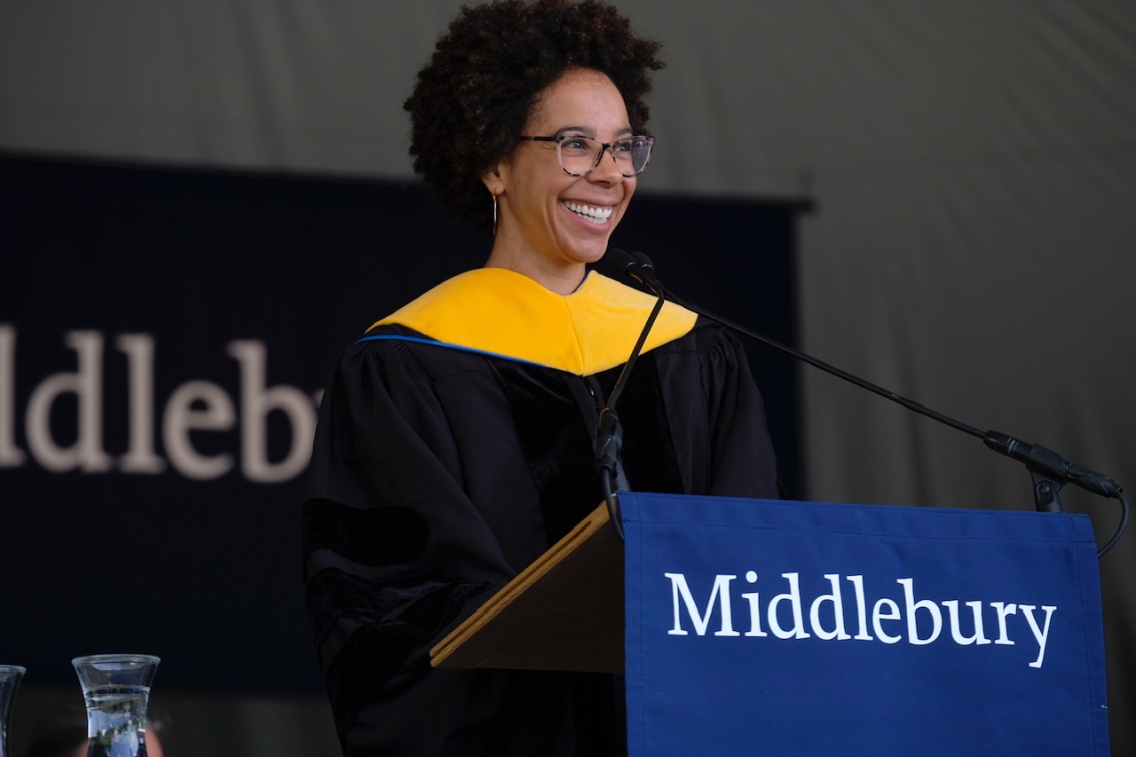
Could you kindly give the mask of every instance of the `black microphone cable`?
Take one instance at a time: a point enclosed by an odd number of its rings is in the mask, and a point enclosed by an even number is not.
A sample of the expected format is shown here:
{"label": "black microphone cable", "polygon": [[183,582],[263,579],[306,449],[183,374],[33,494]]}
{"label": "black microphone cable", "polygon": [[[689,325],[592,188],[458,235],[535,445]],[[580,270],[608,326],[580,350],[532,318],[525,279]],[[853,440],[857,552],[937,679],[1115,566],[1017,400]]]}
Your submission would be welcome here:
{"label": "black microphone cable", "polygon": [[[622,275],[631,276],[655,292],[657,300],[644,325],[628,359],[620,373],[599,416],[595,444],[595,464],[599,473],[609,517],[621,542],[625,539],[617,498],[613,490],[629,490],[630,486],[621,464],[622,428],[615,407],[626,385],[628,378],[654,324],[665,303],[665,297],[661,288],[657,288],[647,281],[638,277],[624,265]],[[635,263],[627,254],[619,250],[610,250],[606,255],[626,256],[627,263]]]}
{"label": "black microphone cable", "polygon": [[645,253],[610,249],[603,260],[616,275],[632,278],[663,297],[687,309],[837,377],[899,404],[910,410],[980,439],[991,449],[1024,463],[1031,474],[1034,485],[1035,502],[1039,511],[1060,512],[1059,489],[1067,482],[1071,482],[1090,492],[1117,499],[1121,506],[1121,519],[1116,531],[1106,544],[1098,550],[1098,559],[1104,556],[1119,540],[1126,529],[1130,516],[1130,505],[1122,487],[1112,479],[1066,460],[1057,453],[1039,445],[1030,445],[997,431],[984,431],[927,408],[921,404],[890,391],[677,297],[658,280],[653,263]]}

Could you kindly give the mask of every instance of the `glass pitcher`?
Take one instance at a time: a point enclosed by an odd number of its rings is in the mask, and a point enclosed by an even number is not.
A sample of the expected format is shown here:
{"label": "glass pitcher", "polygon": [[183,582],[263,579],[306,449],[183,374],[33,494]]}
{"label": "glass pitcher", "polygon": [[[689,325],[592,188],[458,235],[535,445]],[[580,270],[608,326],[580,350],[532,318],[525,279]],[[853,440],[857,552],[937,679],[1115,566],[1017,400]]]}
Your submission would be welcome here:
{"label": "glass pitcher", "polygon": [[88,757],[147,757],[146,742],[146,713],[152,680],[160,661],[158,657],[146,655],[96,655],[76,658],[72,661],[82,685],[87,710],[88,726]]}
{"label": "glass pitcher", "polygon": [[12,757],[8,738],[9,728],[16,692],[26,671],[24,667],[12,665],[0,665],[0,757]]}

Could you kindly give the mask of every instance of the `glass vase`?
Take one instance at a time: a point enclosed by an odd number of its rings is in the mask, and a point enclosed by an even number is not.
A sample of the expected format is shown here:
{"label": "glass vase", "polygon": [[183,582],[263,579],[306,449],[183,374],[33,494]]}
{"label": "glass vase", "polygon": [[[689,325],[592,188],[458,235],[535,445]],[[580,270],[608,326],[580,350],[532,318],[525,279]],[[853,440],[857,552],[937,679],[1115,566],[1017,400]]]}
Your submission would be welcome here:
{"label": "glass vase", "polygon": [[88,724],[88,757],[147,757],[146,742],[146,716],[151,684],[160,660],[153,655],[97,655],[76,658],[72,661],[81,683],[86,704]]}
{"label": "glass vase", "polygon": [[0,757],[12,757],[9,741],[9,728],[16,692],[26,671],[24,667],[12,665],[0,665]]}

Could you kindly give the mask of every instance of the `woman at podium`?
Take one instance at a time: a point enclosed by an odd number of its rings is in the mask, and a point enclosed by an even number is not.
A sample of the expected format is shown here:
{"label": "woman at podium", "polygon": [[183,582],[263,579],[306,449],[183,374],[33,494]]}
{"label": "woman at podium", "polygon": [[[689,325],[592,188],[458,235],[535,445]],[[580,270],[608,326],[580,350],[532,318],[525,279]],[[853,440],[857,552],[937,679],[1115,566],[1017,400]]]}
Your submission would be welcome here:
{"label": "woman at podium", "polygon": [[[614,6],[590,0],[509,0],[462,10],[441,39],[405,105],[413,124],[411,152],[418,172],[453,216],[494,238],[485,266],[450,279],[378,322],[342,355],[326,387],[313,456],[303,536],[307,606],[344,754],[503,755],[602,755],[620,752],[620,702],[611,676],[521,671],[431,669],[427,652],[446,631],[545,551],[603,499],[592,453],[598,415],[647,318],[655,299],[587,269],[604,255],[610,234],[627,210],[655,142],[647,130],[650,73],[662,67],[658,43],[640,38]],[[776,471],[761,399],[734,338],[670,304],[660,316],[618,405],[624,429],[624,469],[634,490],[776,498]]]}

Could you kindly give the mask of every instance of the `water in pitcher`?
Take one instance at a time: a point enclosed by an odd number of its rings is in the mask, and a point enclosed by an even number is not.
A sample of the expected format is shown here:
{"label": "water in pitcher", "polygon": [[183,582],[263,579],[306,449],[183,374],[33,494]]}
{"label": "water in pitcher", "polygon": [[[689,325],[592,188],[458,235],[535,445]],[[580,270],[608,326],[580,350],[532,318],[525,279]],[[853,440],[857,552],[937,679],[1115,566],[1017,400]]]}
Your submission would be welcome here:
{"label": "water in pitcher", "polygon": [[147,757],[145,738],[146,712],[150,691],[149,687],[135,686],[107,686],[84,693],[88,710],[88,734],[89,740],[88,757]]}

